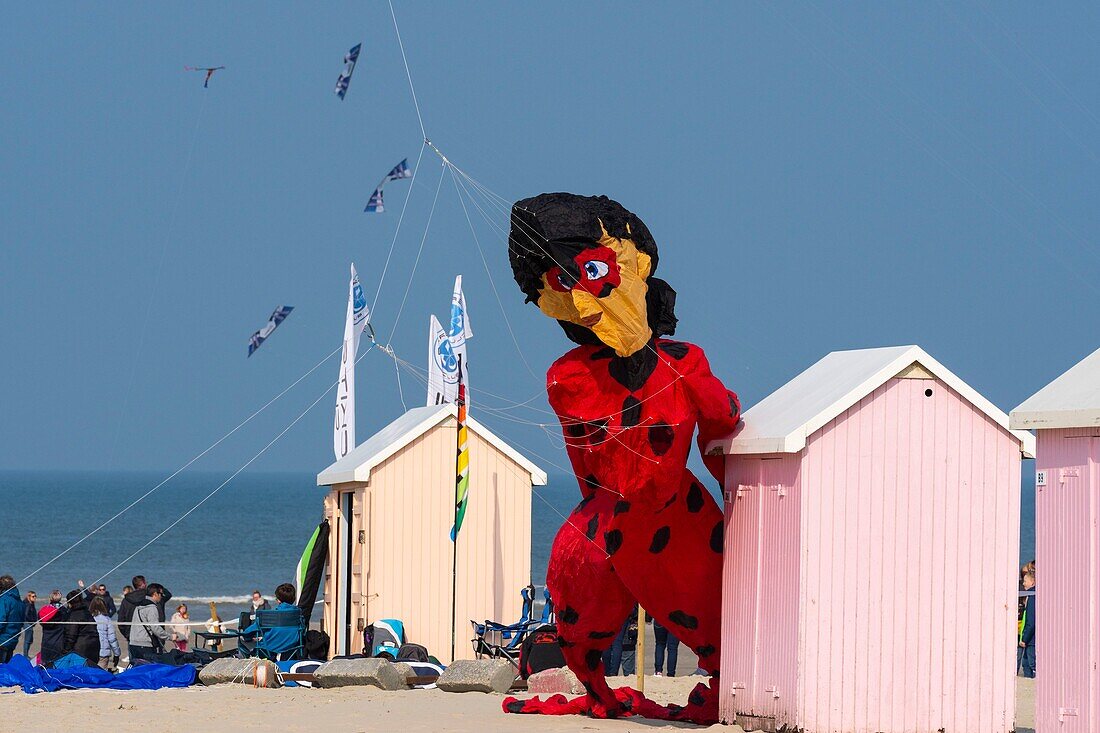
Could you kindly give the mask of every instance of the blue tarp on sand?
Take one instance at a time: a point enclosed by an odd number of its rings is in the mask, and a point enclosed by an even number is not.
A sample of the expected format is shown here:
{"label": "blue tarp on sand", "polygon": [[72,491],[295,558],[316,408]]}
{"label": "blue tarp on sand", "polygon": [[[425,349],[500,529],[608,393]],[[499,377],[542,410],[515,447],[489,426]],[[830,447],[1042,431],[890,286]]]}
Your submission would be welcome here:
{"label": "blue tarp on sand", "polygon": [[197,670],[191,666],[172,666],[157,664],[148,664],[130,668],[119,674],[113,674],[97,667],[89,667],[62,669],[46,669],[33,666],[26,657],[15,655],[9,664],[0,664],[0,687],[20,686],[26,693],[49,692],[66,689],[148,690],[175,687],[185,687],[194,683],[197,676]]}

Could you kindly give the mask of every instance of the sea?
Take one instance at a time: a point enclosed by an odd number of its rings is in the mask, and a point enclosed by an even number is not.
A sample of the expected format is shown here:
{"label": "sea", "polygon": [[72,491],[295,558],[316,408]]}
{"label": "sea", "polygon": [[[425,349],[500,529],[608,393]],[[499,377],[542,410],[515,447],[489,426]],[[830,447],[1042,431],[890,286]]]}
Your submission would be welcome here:
{"label": "sea", "polygon": [[[34,589],[42,600],[55,588],[67,593],[79,581],[104,583],[116,599],[135,574],[165,585],[179,601],[191,604],[193,620],[205,620],[207,603],[217,602],[224,620],[246,605],[252,591],[257,588],[270,598],[276,585],[290,581],[307,540],[321,519],[325,489],[316,486],[313,474],[243,473],[215,492],[230,473],[183,473],[157,488],[167,474],[127,472],[0,472],[0,496],[5,509],[0,522],[0,573],[15,576],[23,593]],[[532,583],[544,584],[551,543],[564,518],[580,499],[576,480],[571,475],[555,474],[546,487],[537,487],[532,503]],[[1026,462],[1021,488],[1021,563],[1034,558],[1034,473]]]}

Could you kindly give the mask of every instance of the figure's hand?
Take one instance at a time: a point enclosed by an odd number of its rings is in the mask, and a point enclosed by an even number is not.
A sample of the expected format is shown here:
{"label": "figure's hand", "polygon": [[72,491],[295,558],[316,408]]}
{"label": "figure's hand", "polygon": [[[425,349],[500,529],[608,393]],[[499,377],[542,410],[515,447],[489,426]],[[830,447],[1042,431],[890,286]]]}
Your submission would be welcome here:
{"label": "figure's hand", "polygon": [[85,586],[84,580],[80,579],[77,582],[78,588],[83,589]]}

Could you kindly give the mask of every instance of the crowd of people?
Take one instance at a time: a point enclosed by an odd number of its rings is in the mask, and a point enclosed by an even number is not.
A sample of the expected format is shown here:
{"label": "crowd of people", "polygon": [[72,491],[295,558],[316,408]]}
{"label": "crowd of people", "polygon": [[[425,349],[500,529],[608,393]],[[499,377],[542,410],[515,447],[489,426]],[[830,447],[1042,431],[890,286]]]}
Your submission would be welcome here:
{"label": "crowd of people", "polygon": [[[164,662],[167,654],[189,655],[192,621],[186,604],[180,603],[169,613],[172,593],[159,583],[149,583],[143,575],[134,576],[131,584],[123,588],[120,603],[116,606],[115,599],[103,583],[87,587],[83,580],[77,581],[77,587],[65,595],[59,590],[52,591],[47,602],[39,606],[38,594],[32,590],[21,596],[13,576],[4,575],[0,577],[0,664],[9,662],[22,641],[22,654],[29,658],[36,634],[40,642],[38,662],[48,667],[74,654],[73,663],[90,663],[112,672],[117,671],[123,654],[119,636],[126,641],[130,661]],[[294,608],[295,587],[284,583],[275,592],[281,602],[277,609]],[[257,612],[271,608],[261,591],[252,592],[249,619],[255,622]]]}
{"label": "crowd of people", "polygon": [[[603,653],[603,660],[606,674],[612,676],[621,674],[627,676],[636,674],[636,651],[638,636],[638,612],[636,607],[625,620],[610,648]],[[676,675],[679,641],[669,630],[647,614],[646,621],[652,621],[655,646],[653,663],[655,676],[662,676],[666,674],[671,677]]]}

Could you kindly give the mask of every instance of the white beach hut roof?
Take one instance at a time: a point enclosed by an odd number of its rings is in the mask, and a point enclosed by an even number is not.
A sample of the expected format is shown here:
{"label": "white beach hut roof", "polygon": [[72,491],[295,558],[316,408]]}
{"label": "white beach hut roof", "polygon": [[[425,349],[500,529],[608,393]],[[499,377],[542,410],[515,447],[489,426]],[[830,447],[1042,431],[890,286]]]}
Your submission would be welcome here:
{"label": "white beach hut roof", "polygon": [[1088,356],[1023,402],[1011,412],[1011,424],[1013,428],[1032,429],[1087,427],[1100,426],[1100,348]]}
{"label": "white beach hut roof", "polygon": [[[707,447],[707,453],[739,454],[798,453],[804,448],[810,435],[837,417],[890,379],[918,364],[923,370],[953,389],[974,406],[1004,428],[1010,430],[1008,416],[919,347],[911,345],[832,352],[745,412],[741,423],[732,435],[711,442]],[[1034,457],[1035,436],[1023,431],[1010,431],[1019,440],[1024,457]]]}
{"label": "white beach hut roof", "polygon": [[[317,476],[317,486],[326,486],[351,482],[367,482],[373,469],[417,438],[449,417],[457,418],[457,408],[452,403],[411,409],[356,447],[343,458],[332,464]],[[547,485],[546,473],[474,419],[468,416],[467,427],[530,473],[532,485]]]}

